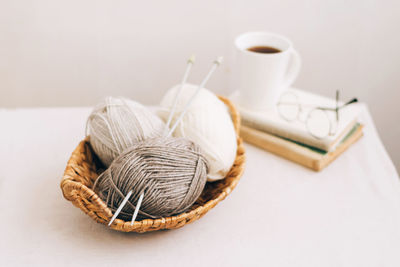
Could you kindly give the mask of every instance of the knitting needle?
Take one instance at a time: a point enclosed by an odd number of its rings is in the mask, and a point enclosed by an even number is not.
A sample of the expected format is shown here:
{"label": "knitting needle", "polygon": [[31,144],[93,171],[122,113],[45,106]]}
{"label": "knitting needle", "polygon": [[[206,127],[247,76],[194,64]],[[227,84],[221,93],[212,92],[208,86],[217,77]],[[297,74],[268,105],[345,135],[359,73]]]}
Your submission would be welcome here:
{"label": "knitting needle", "polygon": [[169,128],[171,122],[177,105],[178,100],[184,86],[185,85],[191,69],[195,61],[195,55],[193,55],[188,59],[187,64],[186,70],[185,72],[179,89],[176,94],[172,107],[170,111],[168,119],[166,124],[166,128]]}
{"label": "knitting needle", "polygon": [[131,191],[129,191],[129,192],[122,202],[121,205],[120,205],[111,219],[108,225],[109,226],[110,226],[119,214],[129,199],[133,192]]}
{"label": "knitting needle", "polygon": [[[133,226],[134,223],[138,213],[140,207],[144,196],[144,194],[143,192],[140,196],[135,208],[134,214],[133,214],[131,222],[131,226]],[[131,190],[130,192],[132,192]]]}
{"label": "knitting needle", "polygon": [[220,64],[222,64],[223,57],[218,57],[213,63],[213,64],[210,70],[206,76],[198,87],[195,92],[191,97],[186,105],[178,118],[175,123],[171,128],[168,134],[168,136],[172,136],[171,135],[174,131],[186,113],[186,112],[191,104],[194,100],[197,95],[200,91],[200,89],[204,87],[210,78],[213,73]]}
{"label": "knitting needle", "polygon": [[[199,86],[196,90],[196,91],[189,100],[184,109],[169,132],[167,136],[171,136],[173,132],[179,123],[180,121],[184,116],[189,107],[194,100],[201,88],[203,88],[210,78],[213,73],[216,69],[222,62],[223,58],[222,57],[218,57],[213,63],[213,64],[210,70]],[[132,189],[124,199],[113,216],[109,224],[109,227],[119,214],[127,202],[129,198],[132,193]],[[143,192],[140,196],[136,206],[135,209],[133,216],[132,215],[131,225],[133,225],[137,216],[139,210],[144,196]]]}

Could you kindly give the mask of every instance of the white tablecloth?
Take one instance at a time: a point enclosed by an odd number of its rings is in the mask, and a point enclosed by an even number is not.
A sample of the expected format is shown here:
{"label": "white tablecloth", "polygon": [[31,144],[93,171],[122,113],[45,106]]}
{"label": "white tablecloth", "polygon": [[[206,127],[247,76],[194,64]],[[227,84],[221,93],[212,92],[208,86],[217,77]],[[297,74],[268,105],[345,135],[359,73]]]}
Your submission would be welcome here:
{"label": "white tablecloth", "polygon": [[364,111],[365,136],[321,173],[316,173],[257,148],[247,145],[247,164],[245,174],[235,190],[221,203],[200,220],[181,229],[142,234],[116,232],[96,223],[63,198],[59,185],[66,163],[73,149],[84,136],[84,123],[91,109],[85,108],[44,108],[32,109],[0,110],[0,266],[18,266],[22,265],[43,266],[138,266],[142,264],[158,266],[257,266],[400,266],[400,187],[399,178],[377,134],[367,110]]}

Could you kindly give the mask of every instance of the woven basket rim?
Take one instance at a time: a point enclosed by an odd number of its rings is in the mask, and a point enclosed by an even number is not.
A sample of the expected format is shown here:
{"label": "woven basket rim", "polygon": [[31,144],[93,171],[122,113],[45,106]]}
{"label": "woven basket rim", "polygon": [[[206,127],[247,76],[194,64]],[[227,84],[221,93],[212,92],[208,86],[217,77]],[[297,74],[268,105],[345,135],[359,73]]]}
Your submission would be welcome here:
{"label": "woven basket rim", "polygon": [[[152,219],[144,219],[136,222],[131,226],[129,222],[117,219],[111,224],[110,228],[118,231],[129,232],[138,232],[140,233],[164,229],[172,229],[179,228],[200,218],[221,201],[235,188],[243,173],[245,162],[245,154],[243,142],[239,135],[240,125],[240,117],[238,112],[234,105],[226,98],[219,96],[220,100],[224,102],[229,109],[235,129],[237,138],[237,153],[234,164],[226,177],[220,181],[211,183],[222,184],[221,188],[217,189],[218,193],[209,200],[195,208],[177,215],[162,218]],[[96,193],[90,187],[98,174],[94,163],[95,159],[87,137],[79,143],[79,144],[72,154],[68,162],[60,185],[64,198],[70,201],[85,213],[98,222],[107,225],[113,214],[112,212]]]}

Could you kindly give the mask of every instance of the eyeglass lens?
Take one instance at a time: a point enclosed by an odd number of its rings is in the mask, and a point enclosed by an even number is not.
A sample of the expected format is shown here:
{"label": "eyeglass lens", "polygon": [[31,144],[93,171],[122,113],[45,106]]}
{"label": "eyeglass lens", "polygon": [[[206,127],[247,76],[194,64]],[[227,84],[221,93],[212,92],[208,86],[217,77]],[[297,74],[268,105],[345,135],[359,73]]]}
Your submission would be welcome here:
{"label": "eyeglass lens", "polygon": [[323,138],[329,135],[331,131],[331,124],[330,120],[326,111],[316,108],[318,109],[313,109],[308,115],[306,122],[306,125],[308,130],[310,134],[317,138]]}

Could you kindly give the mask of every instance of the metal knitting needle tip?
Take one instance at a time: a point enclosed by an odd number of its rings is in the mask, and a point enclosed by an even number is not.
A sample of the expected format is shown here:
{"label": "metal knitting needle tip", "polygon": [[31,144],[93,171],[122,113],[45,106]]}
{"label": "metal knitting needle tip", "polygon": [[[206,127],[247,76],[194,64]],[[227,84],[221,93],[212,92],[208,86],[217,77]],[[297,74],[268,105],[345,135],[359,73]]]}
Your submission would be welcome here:
{"label": "metal knitting needle tip", "polygon": [[188,60],[188,63],[190,63],[194,64],[195,62],[195,58],[197,57],[193,54]]}
{"label": "metal knitting needle tip", "polygon": [[139,198],[138,203],[137,201],[136,207],[134,213],[132,217],[131,224],[132,227],[135,221],[141,205],[144,195],[144,193],[142,193]]}
{"label": "metal knitting needle tip", "polygon": [[124,198],[122,202],[116,211],[108,224],[109,227],[117,217],[123,208],[126,204],[132,194],[132,191],[129,191],[125,198]]}
{"label": "metal knitting needle tip", "polygon": [[217,57],[217,59],[213,62],[216,64],[221,65],[223,61],[223,57],[221,56]]}

